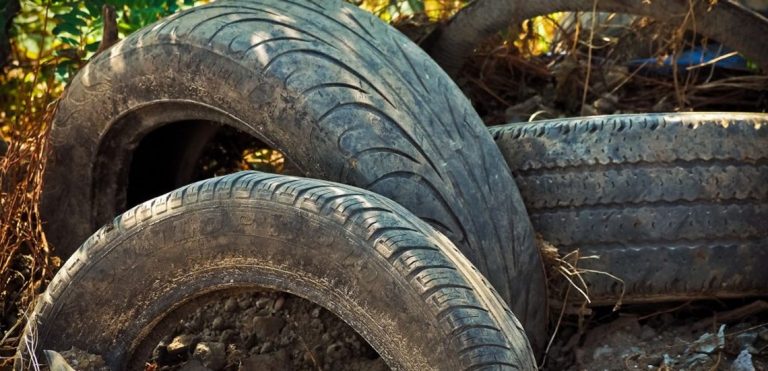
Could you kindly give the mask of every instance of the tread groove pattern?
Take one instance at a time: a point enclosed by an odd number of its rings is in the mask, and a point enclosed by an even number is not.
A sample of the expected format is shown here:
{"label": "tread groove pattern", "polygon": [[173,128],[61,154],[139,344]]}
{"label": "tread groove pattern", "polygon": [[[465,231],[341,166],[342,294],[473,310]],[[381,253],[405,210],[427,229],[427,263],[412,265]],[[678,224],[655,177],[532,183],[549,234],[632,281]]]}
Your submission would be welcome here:
{"label": "tread groove pattern", "polygon": [[[642,301],[652,298],[731,297],[741,295],[768,294],[768,271],[760,267],[768,258],[768,115],[745,113],[680,113],[604,116],[551,120],[494,127],[490,130],[516,179],[536,230],[564,254],[579,248],[582,255],[598,255],[599,259],[586,260],[583,267],[611,273],[625,280],[627,292],[623,302]],[[596,275],[586,275],[593,301],[598,304],[612,303],[621,292],[616,280]]]}
{"label": "tread groove pattern", "polygon": [[[412,288],[415,298],[421,298],[446,338],[446,346],[453,347],[462,369],[511,366],[523,369],[534,369],[535,365],[531,350],[521,326],[495,291],[490,287],[466,258],[454,251],[454,247],[427,224],[417,220],[407,210],[379,195],[351,187],[317,180],[248,171],[197,182],[132,208],[95,233],[81,247],[76,256],[87,259],[70,258],[56,276],[36,308],[30,324],[38,330],[40,349],[49,349],[47,342],[59,336],[73,336],[56,329],[58,316],[85,312],[63,308],[70,300],[82,301],[82,293],[66,295],[91,274],[99,275],[103,271],[92,269],[123,247],[130,252],[131,244],[121,246],[122,241],[140,235],[149,225],[156,225],[165,219],[178,220],[183,214],[212,210],[245,209],[241,206],[259,204],[254,210],[262,210],[264,203],[276,203],[332,220],[341,227],[369,243],[368,248],[395,271],[399,271],[402,282]],[[154,206],[164,203],[174,204],[174,200],[184,201],[175,208],[158,212]],[[395,231],[401,237],[373,240]],[[296,208],[298,199],[315,207]],[[145,212],[149,215],[139,221],[128,221]],[[32,336],[34,330],[28,326],[24,336]],[[363,212],[370,216],[364,219],[358,218]],[[385,249],[380,249],[377,244],[390,245]],[[250,194],[249,199],[242,199],[241,194]],[[395,251],[389,257],[384,251]],[[111,318],[116,313],[103,313]],[[102,313],[87,313],[91,317]],[[61,322],[58,326],[71,327]],[[121,360],[112,360],[120,365]]]}
{"label": "tread groove pattern", "polygon": [[[373,16],[343,1],[223,0],[174,15],[126,38],[109,52],[98,55],[69,86],[54,124],[54,143],[65,143],[54,149],[56,161],[69,166],[76,159],[130,158],[128,143],[140,143],[141,137],[117,118],[149,108],[157,102],[180,102],[216,112],[212,120],[202,113],[186,120],[212,121],[238,127],[282,151],[306,176],[361,186],[374,183],[377,191],[434,222],[494,285],[524,323],[535,344],[545,342],[546,308],[545,282],[530,223],[513,180],[483,123],[453,81],[417,46]],[[79,210],[62,222],[55,210],[45,213],[53,243],[71,250],[96,227],[121,210],[124,191],[123,170],[130,163],[104,165],[80,164],[75,175],[63,166],[48,166],[47,183],[63,184],[42,203]],[[385,176],[403,170],[421,175],[421,181]],[[183,112],[195,116],[198,110],[163,110],[162,116]],[[88,189],[91,194],[76,196],[76,189]],[[109,192],[102,192],[97,183],[109,184]],[[109,110],[96,110],[95,106],[113,107]],[[72,145],[84,141],[88,146]]]}

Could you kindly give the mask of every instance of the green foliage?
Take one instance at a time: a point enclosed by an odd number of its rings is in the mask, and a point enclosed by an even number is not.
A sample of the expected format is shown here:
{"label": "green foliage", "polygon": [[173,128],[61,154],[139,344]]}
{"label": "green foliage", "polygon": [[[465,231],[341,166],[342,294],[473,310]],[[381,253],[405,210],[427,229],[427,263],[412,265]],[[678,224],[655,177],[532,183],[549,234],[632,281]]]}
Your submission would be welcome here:
{"label": "green foliage", "polygon": [[179,10],[193,6],[202,1],[186,0],[27,0],[21,2],[22,8],[13,21],[10,34],[12,50],[12,61],[4,70],[0,80],[0,135],[8,138],[21,113],[42,109],[43,104],[32,104],[36,100],[47,100],[60,94],[65,84],[96,52],[102,39],[103,28],[102,9],[103,5],[111,5],[115,9],[118,32],[121,39],[135,31]]}
{"label": "green foliage", "polygon": [[116,11],[118,31],[121,38],[166,16],[174,13],[182,8],[194,5],[194,0],[63,0],[50,3],[50,10],[53,15],[52,20],[55,25],[51,31],[54,38],[55,55],[59,57],[56,73],[59,79],[66,80],[89,58],[97,51],[102,37],[103,22],[102,15],[102,7],[106,5],[113,6]]}
{"label": "green foliage", "polygon": [[[65,85],[74,75],[98,50],[103,34],[102,6],[111,5],[115,10],[119,35],[121,39],[142,28],[180,10],[211,1],[209,0],[23,0],[21,10],[13,21],[11,31],[12,63],[6,66],[0,79],[0,134],[8,139],[12,123],[17,121],[19,112],[39,110],[46,104],[31,105],[35,99],[49,100],[56,97],[62,92]],[[369,10],[388,22],[396,22],[416,18],[432,22],[445,20],[466,4],[469,0],[348,0],[364,9]]]}
{"label": "green foliage", "polygon": [[362,0],[360,1],[352,1],[362,8],[374,13],[386,22],[397,22],[401,20],[417,16],[424,15],[432,22],[441,21],[445,20],[449,18],[469,2],[469,0]]}

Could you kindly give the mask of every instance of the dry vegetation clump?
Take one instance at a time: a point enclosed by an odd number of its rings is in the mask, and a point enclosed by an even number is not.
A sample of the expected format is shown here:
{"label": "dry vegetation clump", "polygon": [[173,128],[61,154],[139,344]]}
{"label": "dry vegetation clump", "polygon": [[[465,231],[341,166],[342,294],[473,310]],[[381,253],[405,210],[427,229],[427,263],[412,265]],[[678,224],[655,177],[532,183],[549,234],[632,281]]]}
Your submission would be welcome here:
{"label": "dry vegetation clump", "polygon": [[11,136],[6,154],[0,160],[0,229],[0,281],[2,285],[0,292],[0,328],[2,328],[2,340],[0,344],[0,367],[9,366],[15,353],[18,342],[26,321],[25,316],[29,308],[33,307],[36,297],[43,291],[60,264],[59,259],[53,256],[42,229],[39,213],[39,202],[43,183],[42,178],[45,167],[49,127],[51,119],[55,111],[55,104],[46,107],[41,104],[38,111],[31,110],[18,118],[18,122],[12,124]]}
{"label": "dry vegetation clump", "polygon": [[[472,101],[487,124],[496,124],[562,117],[603,114],[683,111],[733,111],[762,112],[768,109],[768,76],[760,74],[749,62],[741,69],[716,68],[716,62],[737,56],[717,44],[690,31],[695,28],[694,19],[686,19],[683,24],[668,24],[647,18],[605,13],[556,13],[525,21],[522,25],[514,25],[478,47],[457,78],[459,84]],[[702,48],[721,57],[698,64],[688,65],[678,63]]]}

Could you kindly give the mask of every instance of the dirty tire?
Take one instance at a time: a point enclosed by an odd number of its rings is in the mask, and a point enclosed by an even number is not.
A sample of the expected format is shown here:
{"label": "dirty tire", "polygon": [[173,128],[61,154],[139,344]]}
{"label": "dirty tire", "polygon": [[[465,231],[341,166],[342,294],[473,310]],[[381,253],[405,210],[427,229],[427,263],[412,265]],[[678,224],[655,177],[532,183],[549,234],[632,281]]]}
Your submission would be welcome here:
{"label": "dirty tire", "polygon": [[[491,131],[515,176],[537,232],[565,253],[579,248],[581,255],[599,255],[600,260],[585,260],[580,265],[614,274],[626,282],[626,301],[650,301],[716,297],[735,297],[768,293],[768,176],[768,115],[740,113],[688,113],[604,116],[554,120],[492,127]],[[621,284],[604,276],[587,274],[593,299],[599,304],[617,300]]]}
{"label": "dirty tire", "polygon": [[576,11],[591,12],[594,7],[600,12],[624,13],[651,17],[680,25],[687,24],[689,28],[738,51],[757,64],[764,72],[768,72],[768,54],[764,52],[768,47],[768,40],[762,36],[768,33],[768,18],[735,1],[714,2],[705,0],[666,0],[660,1],[594,0],[545,0],[537,1],[515,0],[484,0],[473,2],[462,10],[447,23],[437,29],[428,38],[423,45],[436,62],[452,76],[456,75],[478,45],[489,37],[501,31],[506,30],[509,25],[534,17],[565,11]]}
{"label": "dirty tire", "polygon": [[233,126],[282,151],[304,176],[359,186],[393,199],[446,234],[491,282],[518,315],[537,344],[542,344],[546,319],[543,268],[532,237],[532,229],[517,188],[488,131],[463,94],[429,57],[400,33],[356,7],[341,1],[256,0],[252,1],[220,1],[179,13],[139,31],[93,59],[75,78],[59,106],[53,129],[53,158],[47,175],[43,206],[49,239],[66,256],[100,225],[125,209],[131,156],[143,137],[167,123],[185,124],[199,119]]}
{"label": "dirty tire", "polygon": [[361,189],[317,180],[253,172],[242,172],[189,185],[135,207],[95,233],[61,268],[36,308],[32,323],[37,336],[37,349],[66,350],[73,346],[103,357],[113,369],[140,369],[163,334],[152,329],[173,322],[185,305],[210,292],[261,287],[292,293],[324,306],[353,327],[374,347],[393,369],[416,370],[534,369],[533,357],[522,327],[484,278],[447,238],[391,200]]}

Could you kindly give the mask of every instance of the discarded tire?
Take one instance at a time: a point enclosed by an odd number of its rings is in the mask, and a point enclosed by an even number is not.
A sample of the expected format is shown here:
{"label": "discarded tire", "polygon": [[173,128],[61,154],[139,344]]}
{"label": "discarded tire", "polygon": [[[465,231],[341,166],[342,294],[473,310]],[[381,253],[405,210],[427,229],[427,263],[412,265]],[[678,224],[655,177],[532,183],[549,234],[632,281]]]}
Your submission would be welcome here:
{"label": "discarded tire", "polygon": [[[233,126],[282,151],[304,176],[360,186],[395,200],[446,234],[480,268],[541,344],[546,319],[543,270],[524,206],[509,171],[482,122],[460,91],[429,57],[406,38],[371,15],[339,0],[322,2],[261,0],[253,1],[221,1],[182,12],[134,34],[99,55],[76,76],[60,104],[52,132],[53,158],[48,168],[43,203],[48,237],[65,256],[100,225],[130,205],[128,199],[144,200],[188,183],[177,176],[195,161],[178,153],[193,153],[205,131],[200,124]],[[148,179],[168,187],[147,195],[132,194],[132,186]],[[156,139],[158,153],[136,154],[148,137]]]}
{"label": "discarded tire", "polygon": [[510,24],[534,17],[564,11],[582,11],[589,12],[595,9],[601,12],[624,13],[647,16],[688,26],[701,34],[718,41],[741,53],[754,62],[764,71],[768,71],[768,54],[764,53],[768,46],[768,40],[761,36],[768,33],[768,18],[734,1],[726,1],[715,3],[703,0],[628,1],[620,0],[571,0],[567,1],[559,0],[526,1],[522,0],[484,0],[474,2],[461,11],[447,23],[432,34],[424,45],[429,54],[451,75],[455,75],[481,42],[494,34],[506,29]]}
{"label": "discarded tire", "polygon": [[[624,280],[627,289],[624,302],[717,297],[735,297],[768,292],[768,186],[768,115],[739,113],[690,113],[606,116],[544,121],[495,127],[491,130],[519,185],[536,230],[564,254],[578,248],[581,255],[598,255],[600,260],[585,260],[579,265],[613,274]],[[618,299],[620,283],[605,276],[584,274],[589,281],[592,299],[597,303],[608,303]]]}
{"label": "discarded tire", "polygon": [[364,190],[321,181],[253,172],[244,172],[193,184],[134,207],[94,234],[61,268],[39,303],[24,336],[35,334],[38,353],[44,349],[65,350],[73,346],[103,357],[112,369],[141,369],[162,335],[163,324],[178,323],[179,314],[200,302],[200,296],[220,291],[261,287],[293,293],[320,304],[348,323],[374,347],[393,369],[421,370],[428,369],[453,370],[513,367],[526,370],[535,368],[530,348],[518,321],[468,260],[445,237],[393,201]]}

